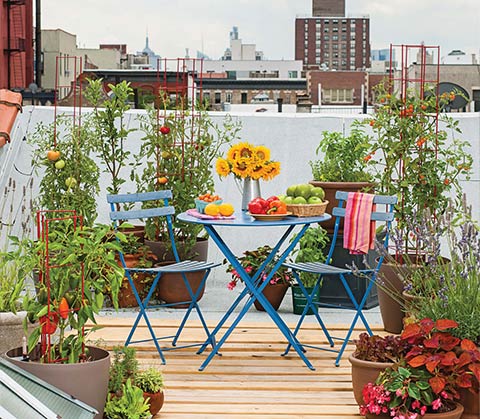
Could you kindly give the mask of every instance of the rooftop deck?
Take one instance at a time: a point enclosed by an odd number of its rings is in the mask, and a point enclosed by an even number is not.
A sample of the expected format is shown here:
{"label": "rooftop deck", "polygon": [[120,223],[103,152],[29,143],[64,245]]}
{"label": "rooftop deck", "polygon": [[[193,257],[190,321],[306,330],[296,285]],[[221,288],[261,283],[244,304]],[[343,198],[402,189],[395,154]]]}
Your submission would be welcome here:
{"label": "rooftop deck", "polygon": [[[307,355],[317,370],[311,372],[293,351],[286,357],[280,356],[285,347],[285,339],[265,314],[265,320],[260,322],[246,320],[239,325],[222,349],[222,356],[216,357],[202,373],[198,368],[207,355],[195,355],[195,347],[166,352],[167,365],[162,365],[152,343],[135,345],[141,367],[158,366],[164,373],[166,387],[165,404],[156,418],[169,419],[235,419],[246,418],[263,419],[286,418],[293,419],[300,418],[345,419],[361,418],[352,391],[350,365],[347,358],[353,349],[353,345],[348,346],[340,367],[334,367],[334,353],[323,351],[309,350]],[[90,336],[93,341],[100,340],[100,344],[111,350],[114,346],[123,344],[133,321],[133,317],[103,317],[97,320],[103,328],[95,332]],[[309,321],[299,336],[302,343],[327,343],[321,332]],[[204,340],[204,332],[199,322],[192,320],[184,331],[182,342],[187,343]],[[176,319],[169,318],[165,320],[154,318],[152,322],[158,336],[173,334],[178,324]],[[340,324],[331,327],[334,336],[343,337],[348,327]],[[134,336],[138,339],[148,338],[148,330],[143,324]],[[373,333],[378,333],[381,329],[377,325]],[[215,321],[208,321],[210,327],[215,325]],[[359,329],[354,334],[355,338],[360,333]],[[290,321],[288,326],[294,326]]]}

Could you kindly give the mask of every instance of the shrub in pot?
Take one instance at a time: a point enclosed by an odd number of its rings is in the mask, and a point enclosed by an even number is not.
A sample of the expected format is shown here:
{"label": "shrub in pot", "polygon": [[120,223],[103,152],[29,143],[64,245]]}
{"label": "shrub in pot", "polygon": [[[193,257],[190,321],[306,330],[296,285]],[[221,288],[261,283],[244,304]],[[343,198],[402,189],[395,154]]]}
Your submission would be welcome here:
{"label": "shrub in pot", "polygon": [[105,415],[106,419],[147,419],[151,417],[149,409],[148,399],[144,399],[143,392],[140,388],[132,384],[132,380],[130,378],[122,385],[121,396],[119,397],[113,397],[111,393],[105,406]]}
{"label": "shrub in pot", "polygon": [[[292,256],[295,256],[294,260],[296,263],[305,262],[324,262],[326,258],[325,253],[325,248],[328,242],[327,232],[322,226],[318,226],[307,229],[305,233],[292,253]],[[292,284],[292,290],[293,308],[294,314],[302,314],[306,304],[306,299],[301,289],[297,284]],[[318,275],[306,272],[300,272],[299,276],[308,293],[311,294],[316,283]],[[319,302],[321,285],[314,297],[314,301]],[[307,314],[314,314],[310,308]],[[294,236],[292,240],[296,237]]]}
{"label": "shrub in pot", "polygon": [[152,367],[146,370],[140,371],[135,378],[135,385],[139,387],[144,393],[144,398],[149,400],[150,410],[151,415],[154,416],[161,410],[164,402],[164,385],[163,374],[158,370]]}

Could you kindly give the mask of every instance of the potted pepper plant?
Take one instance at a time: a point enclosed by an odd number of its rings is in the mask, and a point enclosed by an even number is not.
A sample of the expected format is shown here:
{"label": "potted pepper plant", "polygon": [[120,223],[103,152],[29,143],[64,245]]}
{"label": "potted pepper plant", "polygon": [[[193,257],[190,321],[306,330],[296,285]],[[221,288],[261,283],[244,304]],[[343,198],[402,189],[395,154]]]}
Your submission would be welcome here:
{"label": "potted pepper plant", "polygon": [[[105,404],[108,379],[109,353],[101,348],[86,345],[88,331],[85,324],[89,321],[95,324],[95,316],[103,305],[103,289],[108,286],[112,295],[112,300],[116,306],[118,292],[123,276],[123,269],[118,266],[115,260],[116,243],[104,239],[110,231],[109,225],[80,228],[81,221],[76,216],[52,220],[51,228],[47,236],[42,235],[31,247],[32,256],[41,261],[39,282],[35,297],[28,294],[24,297],[23,306],[28,313],[28,319],[38,321],[38,325],[29,336],[28,345],[8,351],[7,356],[20,367],[39,377],[90,405],[98,410],[100,419]],[[75,376],[76,380],[65,380],[65,376]]]}

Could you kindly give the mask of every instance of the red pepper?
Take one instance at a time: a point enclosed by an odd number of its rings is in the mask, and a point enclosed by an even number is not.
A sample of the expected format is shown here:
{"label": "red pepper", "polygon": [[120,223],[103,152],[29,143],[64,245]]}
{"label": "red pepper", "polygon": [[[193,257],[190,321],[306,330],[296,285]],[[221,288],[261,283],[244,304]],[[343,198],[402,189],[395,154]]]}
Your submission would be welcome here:
{"label": "red pepper", "polygon": [[48,315],[46,315],[39,318],[39,321],[42,326],[42,334],[47,334],[51,335],[51,334],[55,333],[59,319],[58,313],[52,312]]}
{"label": "red pepper", "polygon": [[267,214],[285,214],[287,213],[286,204],[283,202],[277,199],[270,202],[269,207],[268,211],[267,209]]}
{"label": "red pepper", "polygon": [[270,196],[270,197],[265,200],[268,202],[269,205],[272,201],[276,201],[280,199],[276,196]]}
{"label": "red pepper", "polygon": [[251,214],[262,214],[266,213],[264,211],[263,205],[259,202],[255,200],[251,200],[248,205],[248,209]]}
{"label": "red pepper", "polygon": [[67,319],[70,311],[68,302],[66,298],[64,297],[63,297],[60,302],[58,312],[61,318],[66,319]]}
{"label": "red pepper", "polygon": [[170,130],[171,129],[167,126],[162,126],[160,129],[161,134],[165,135],[169,134]]}

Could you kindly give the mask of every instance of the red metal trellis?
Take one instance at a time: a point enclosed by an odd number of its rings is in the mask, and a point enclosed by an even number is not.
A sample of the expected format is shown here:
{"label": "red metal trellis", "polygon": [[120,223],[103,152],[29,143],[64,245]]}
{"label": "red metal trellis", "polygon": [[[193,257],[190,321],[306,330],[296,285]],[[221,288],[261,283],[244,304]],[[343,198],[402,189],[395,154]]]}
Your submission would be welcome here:
{"label": "red metal trellis", "polygon": [[[58,306],[58,301],[53,301],[51,293],[52,289],[51,274],[51,270],[64,268],[73,264],[59,263],[65,255],[57,248],[54,253],[50,251],[50,236],[55,229],[55,225],[63,224],[72,222],[72,235],[78,228],[83,229],[83,217],[76,214],[76,210],[41,210],[36,213],[38,240],[44,245],[40,247],[39,259],[41,262],[39,268],[39,283],[45,285],[47,293],[47,311],[45,316],[39,320],[49,324],[60,317]],[[42,327],[42,331],[40,341],[40,347],[41,353],[47,363],[60,363],[66,360],[54,357],[51,350],[52,346],[52,333],[46,333],[46,328]],[[79,270],[80,276],[79,289],[73,291],[77,293],[80,292],[80,301],[84,301],[85,295],[84,262],[79,262],[77,267]],[[85,344],[82,343],[82,354],[84,357],[85,351]],[[79,308],[70,307],[70,311],[74,312],[79,310]],[[83,341],[85,331],[83,327],[81,333]]]}

